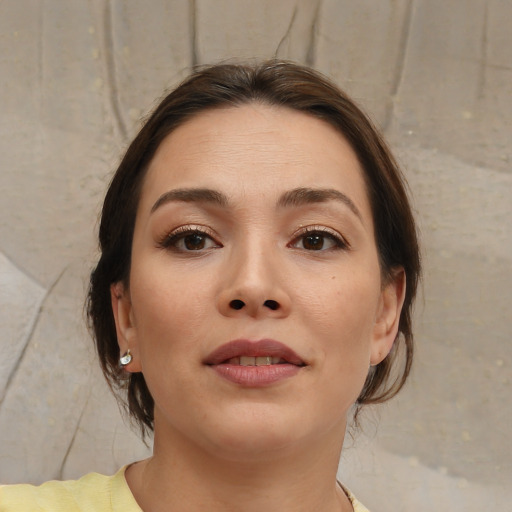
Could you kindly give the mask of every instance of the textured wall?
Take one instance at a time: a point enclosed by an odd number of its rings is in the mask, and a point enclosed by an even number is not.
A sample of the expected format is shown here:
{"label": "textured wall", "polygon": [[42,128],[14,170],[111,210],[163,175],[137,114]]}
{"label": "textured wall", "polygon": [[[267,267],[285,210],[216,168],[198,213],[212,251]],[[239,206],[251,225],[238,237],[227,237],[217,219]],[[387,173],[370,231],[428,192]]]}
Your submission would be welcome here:
{"label": "textured wall", "polygon": [[512,31],[512,3],[507,0],[154,0],[147,2],[112,0],[3,0],[0,4],[0,189],[0,482],[13,482],[75,477],[89,470],[108,472],[148,451],[124,424],[96,366],[90,340],[84,328],[82,306],[88,270],[95,256],[94,236],[102,193],[121,151],[156,98],[186,75],[192,65],[233,57],[285,57],[309,64],[332,76],[367,108],[392,142],[410,182],[424,243],[425,281],[417,312],[417,360],[410,384],[394,402],[366,415],[363,432],[345,450],[340,472],[370,508],[382,512],[453,510],[507,509],[512,498],[511,391],[512,369]]}

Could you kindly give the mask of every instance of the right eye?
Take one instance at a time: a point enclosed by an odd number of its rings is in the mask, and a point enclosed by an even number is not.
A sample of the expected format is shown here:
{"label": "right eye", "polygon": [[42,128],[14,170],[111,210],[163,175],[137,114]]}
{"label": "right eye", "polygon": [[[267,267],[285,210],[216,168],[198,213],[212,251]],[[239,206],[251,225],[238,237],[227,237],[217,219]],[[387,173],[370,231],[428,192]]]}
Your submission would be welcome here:
{"label": "right eye", "polygon": [[197,228],[182,227],[165,236],[165,237],[159,245],[164,248],[173,250],[179,252],[203,252],[207,250],[222,247],[209,234],[204,231]]}

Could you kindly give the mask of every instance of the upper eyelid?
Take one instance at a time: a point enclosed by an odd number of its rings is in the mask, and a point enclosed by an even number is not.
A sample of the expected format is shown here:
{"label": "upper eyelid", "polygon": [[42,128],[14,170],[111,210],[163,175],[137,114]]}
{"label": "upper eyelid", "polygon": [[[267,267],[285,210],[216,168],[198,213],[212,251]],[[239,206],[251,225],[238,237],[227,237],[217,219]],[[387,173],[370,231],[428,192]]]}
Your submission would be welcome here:
{"label": "upper eyelid", "polygon": [[329,234],[338,237],[343,240],[345,240],[345,238],[340,232],[335,229],[326,226],[318,225],[309,225],[307,226],[302,226],[295,231],[293,235],[295,237],[299,236],[305,233],[318,232]]}
{"label": "upper eyelid", "polygon": [[[163,235],[158,238],[159,245],[163,245],[172,238],[181,235],[185,235],[188,233],[201,233],[209,237],[217,243],[220,243],[220,235],[206,225],[192,223],[182,225],[165,232]],[[291,241],[293,241],[300,237],[308,234],[309,233],[320,233],[331,236],[338,239],[349,248],[350,244],[346,237],[337,230],[323,225],[313,224],[311,225],[302,226],[295,230],[291,236]]]}
{"label": "upper eyelid", "polygon": [[348,239],[338,231],[336,229],[321,225],[307,225],[309,226],[304,226],[295,231],[295,232],[292,236],[292,242],[298,239],[299,237],[304,236],[310,233],[321,233],[326,235],[330,235],[340,241],[347,248],[351,248],[351,245]]}
{"label": "upper eyelid", "polygon": [[201,233],[207,236],[213,240],[218,244],[218,235],[210,228],[206,226],[198,224],[188,224],[180,226],[168,231],[165,231],[163,235],[157,238],[159,246],[164,245],[170,240],[175,237],[182,235],[186,235],[189,233]]}
{"label": "upper eyelid", "polygon": [[190,232],[200,232],[212,237],[216,236],[215,232],[207,226],[199,224],[184,224],[186,225],[179,226],[169,231],[168,234],[170,236],[177,234],[185,233]]}

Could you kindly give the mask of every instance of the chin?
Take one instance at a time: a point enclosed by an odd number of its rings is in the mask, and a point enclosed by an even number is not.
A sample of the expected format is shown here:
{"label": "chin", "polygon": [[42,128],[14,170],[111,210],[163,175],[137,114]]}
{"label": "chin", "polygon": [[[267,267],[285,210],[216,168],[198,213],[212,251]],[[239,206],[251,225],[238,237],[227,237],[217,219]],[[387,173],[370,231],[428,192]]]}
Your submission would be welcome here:
{"label": "chin", "polygon": [[317,421],[314,416],[310,416],[311,419],[305,419],[304,415],[285,415],[280,407],[276,409],[261,406],[238,414],[230,421],[226,421],[209,431],[211,446],[218,456],[228,460],[241,462],[270,460],[296,453],[304,447],[324,437],[326,433],[332,431],[333,424],[336,424],[336,437],[343,436],[345,421],[331,421],[324,424]]}
{"label": "chin", "polygon": [[284,450],[302,435],[293,414],[286,414],[279,406],[266,404],[246,404],[219,409],[216,414],[208,415],[208,420],[203,423],[202,428],[204,437],[212,449],[231,459],[240,457],[245,459],[252,455],[257,457],[264,453],[279,450]]}

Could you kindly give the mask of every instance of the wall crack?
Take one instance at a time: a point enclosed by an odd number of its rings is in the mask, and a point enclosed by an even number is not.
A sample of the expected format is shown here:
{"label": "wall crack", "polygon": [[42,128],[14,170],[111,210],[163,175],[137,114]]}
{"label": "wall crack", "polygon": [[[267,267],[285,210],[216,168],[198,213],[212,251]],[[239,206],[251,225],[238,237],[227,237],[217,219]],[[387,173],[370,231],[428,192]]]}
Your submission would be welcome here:
{"label": "wall crack", "polygon": [[189,22],[190,38],[189,42],[192,68],[196,68],[199,62],[197,47],[197,5],[196,0],[189,0]]}
{"label": "wall crack", "polygon": [[62,460],[58,474],[56,478],[60,480],[64,480],[64,469],[67,461],[75,442],[78,433],[80,429],[81,422],[87,408],[91,393],[90,390],[88,394],[77,421],[75,429],[72,437],[70,441],[67,449]]}
{"label": "wall crack", "polygon": [[298,7],[299,6],[295,5],[289,24],[285,33],[278,44],[274,56],[274,58],[278,58],[282,46],[287,39],[289,39],[292,28],[298,13]]}
{"label": "wall crack", "polygon": [[112,5],[111,0],[107,0],[105,4],[103,15],[104,45],[104,58],[106,66],[106,72],[108,84],[110,105],[118,131],[123,140],[126,141],[128,134],[128,130],[121,114],[122,109],[120,104],[119,91],[117,86],[116,65],[112,20]]}
{"label": "wall crack", "polygon": [[483,26],[482,27],[481,43],[480,56],[480,63],[478,72],[477,93],[477,99],[483,99],[487,78],[486,74],[486,70],[488,58],[488,20],[489,12],[488,14],[489,7],[486,1],[484,8],[484,14],[482,22]]}
{"label": "wall crack", "polygon": [[0,405],[2,404],[8,392],[16,374],[23,360],[29,345],[33,337],[45,306],[48,298],[58,284],[65,273],[68,267],[66,266],[53,282],[46,292],[42,300],[37,313],[33,321],[29,332],[27,336],[22,350],[15,364],[11,370],[7,379],[3,394],[0,398]]}
{"label": "wall crack", "polygon": [[310,36],[308,45],[307,50],[305,62],[307,66],[314,66],[316,61],[317,39],[317,35],[321,9],[323,4],[323,0],[318,0],[313,18],[310,29]]}
{"label": "wall crack", "polygon": [[389,128],[393,118],[396,99],[402,86],[405,70],[405,66],[410,43],[410,38],[413,20],[414,6],[414,0],[409,0],[406,9],[406,13],[403,25],[399,46],[400,50],[397,59],[397,64],[390,92],[390,98],[384,121],[382,125],[382,129],[385,133]]}

